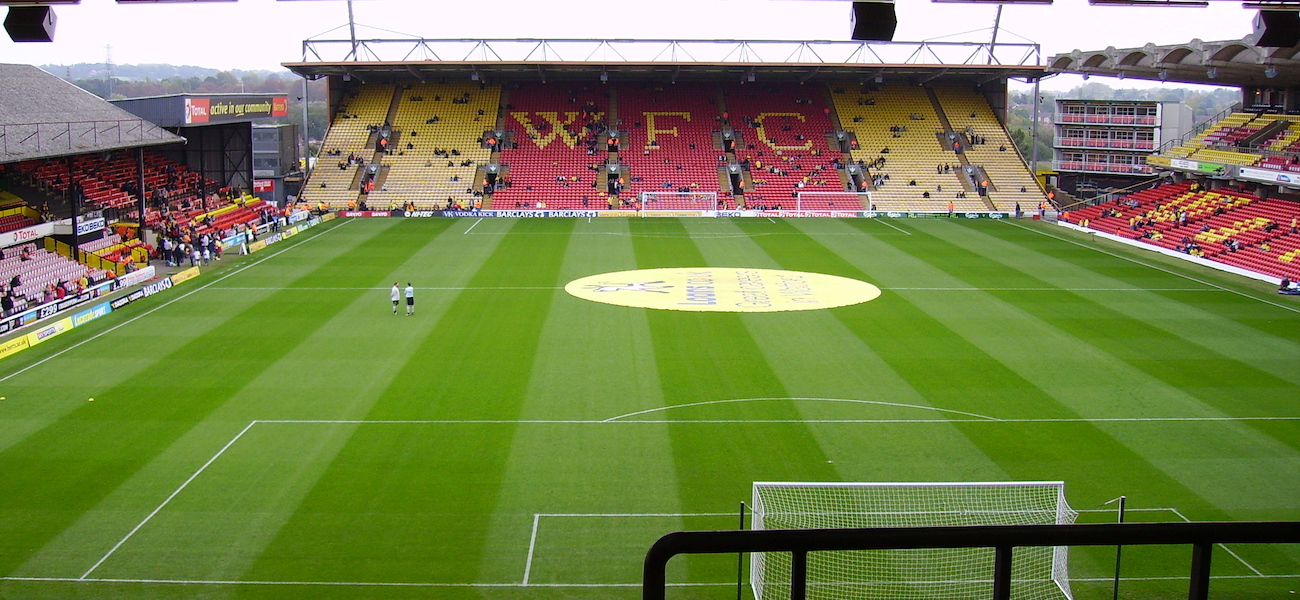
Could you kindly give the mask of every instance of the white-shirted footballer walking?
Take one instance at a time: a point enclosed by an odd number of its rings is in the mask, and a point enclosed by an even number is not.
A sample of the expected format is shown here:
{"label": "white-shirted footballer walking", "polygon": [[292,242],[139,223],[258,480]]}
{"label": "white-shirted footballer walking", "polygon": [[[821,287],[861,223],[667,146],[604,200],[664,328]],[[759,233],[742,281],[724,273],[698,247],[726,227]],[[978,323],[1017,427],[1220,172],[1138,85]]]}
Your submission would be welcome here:
{"label": "white-shirted footballer walking", "polygon": [[413,315],[415,303],[414,294],[415,291],[412,285],[408,282],[404,292],[406,300],[406,315],[409,316]]}
{"label": "white-shirted footballer walking", "polygon": [[392,305],[393,315],[397,314],[399,304],[401,296],[398,283],[396,281],[391,289],[390,296]]}

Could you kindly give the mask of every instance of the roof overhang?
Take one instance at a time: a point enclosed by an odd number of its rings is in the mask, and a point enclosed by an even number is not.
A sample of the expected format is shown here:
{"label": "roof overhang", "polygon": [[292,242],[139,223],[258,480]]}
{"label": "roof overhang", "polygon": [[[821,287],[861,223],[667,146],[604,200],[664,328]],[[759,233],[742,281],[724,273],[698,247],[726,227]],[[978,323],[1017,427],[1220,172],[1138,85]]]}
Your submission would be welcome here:
{"label": "roof overhang", "polygon": [[1176,82],[1229,87],[1300,88],[1300,48],[1277,48],[1256,46],[1251,37],[1239,40],[1207,42],[1196,39],[1184,44],[1161,46],[1149,44],[1139,48],[1108,48],[1097,51],[1075,51],[1050,57],[1046,69],[1048,73],[1065,73]]}
{"label": "roof overhang", "polygon": [[888,42],[685,40],[600,40],[470,39],[448,40],[404,38],[368,40],[306,40],[302,61],[283,63],[292,71],[307,78],[344,77],[367,81],[428,81],[445,77],[463,80],[701,81],[706,80],[809,82],[871,80],[877,77],[903,77],[922,82],[941,72],[943,77],[989,81],[1011,77],[1034,78],[1045,74],[1037,44],[997,44],[969,42]]}

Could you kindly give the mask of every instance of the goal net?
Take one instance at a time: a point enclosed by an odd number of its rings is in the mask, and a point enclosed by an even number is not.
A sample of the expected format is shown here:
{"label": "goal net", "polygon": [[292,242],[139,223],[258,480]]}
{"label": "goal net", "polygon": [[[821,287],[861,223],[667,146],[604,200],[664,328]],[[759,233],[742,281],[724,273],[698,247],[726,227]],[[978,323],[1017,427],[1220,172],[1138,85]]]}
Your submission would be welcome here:
{"label": "goal net", "polygon": [[[926,483],[796,483],[766,482],[753,484],[752,529],[780,529],[1047,524],[1073,523],[1077,515],[1066,502],[1063,482]],[[807,595],[808,599],[925,600],[991,598],[994,557],[993,548],[936,549],[809,552],[807,556]],[[1014,549],[1012,598],[1019,600],[1072,599],[1068,580],[1067,547],[1026,547]],[[791,553],[754,553],[751,557],[751,583],[756,600],[782,600],[790,597]]]}
{"label": "goal net", "polygon": [[717,192],[670,192],[646,191],[639,194],[642,210],[649,211],[676,210],[688,210],[711,211],[717,209]]}
{"label": "goal net", "polygon": [[862,192],[858,193],[846,191],[829,192],[821,191],[799,191],[796,195],[796,209],[804,211],[857,211],[868,210],[873,206],[869,192]]}

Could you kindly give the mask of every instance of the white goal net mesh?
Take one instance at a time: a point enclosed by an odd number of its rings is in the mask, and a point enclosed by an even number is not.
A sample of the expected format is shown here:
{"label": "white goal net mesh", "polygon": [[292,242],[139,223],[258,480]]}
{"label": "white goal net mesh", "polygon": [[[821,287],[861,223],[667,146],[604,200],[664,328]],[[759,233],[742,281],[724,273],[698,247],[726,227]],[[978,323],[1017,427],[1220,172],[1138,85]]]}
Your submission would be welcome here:
{"label": "white goal net mesh", "polygon": [[661,210],[717,210],[717,192],[657,192],[647,191],[639,193],[639,199],[642,205],[642,210],[650,211]]}
{"label": "white goal net mesh", "polygon": [[[1066,504],[1063,482],[1001,482],[997,483],[754,483],[752,529],[784,529],[1042,524],[1072,523],[1078,515]],[[810,552],[807,557],[807,599],[917,600],[991,598],[994,557],[993,548]],[[1014,549],[1012,598],[1018,600],[1071,599],[1067,566],[1068,548],[1048,547]],[[751,583],[756,600],[782,600],[790,597],[791,553],[754,553],[751,557]]]}

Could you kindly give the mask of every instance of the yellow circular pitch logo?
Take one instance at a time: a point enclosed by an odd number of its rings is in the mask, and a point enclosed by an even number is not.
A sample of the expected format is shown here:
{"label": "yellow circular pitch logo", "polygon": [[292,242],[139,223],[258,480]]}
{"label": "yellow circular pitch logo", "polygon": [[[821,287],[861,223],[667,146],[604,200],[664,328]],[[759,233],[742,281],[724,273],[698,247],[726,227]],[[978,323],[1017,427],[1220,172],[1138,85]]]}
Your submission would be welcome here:
{"label": "yellow circular pitch logo", "polygon": [[597,302],[631,307],[686,311],[727,312],[770,312],[827,309],[867,302],[880,296],[881,290],[874,285],[858,280],[818,273],[748,268],[699,267],[650,269],[599,274],[575,280],[565,286],[565,291],[576,297]]}

